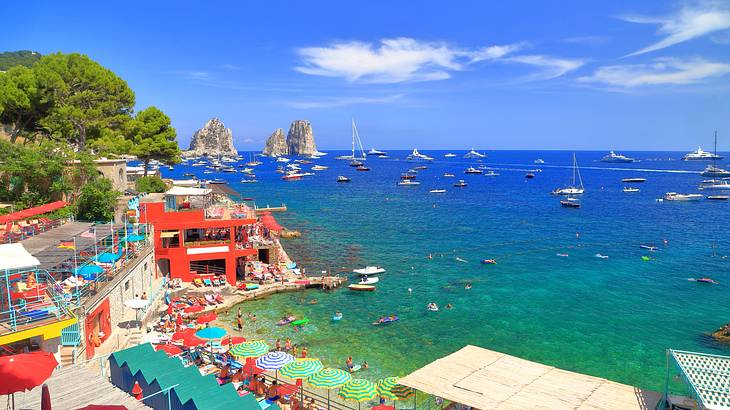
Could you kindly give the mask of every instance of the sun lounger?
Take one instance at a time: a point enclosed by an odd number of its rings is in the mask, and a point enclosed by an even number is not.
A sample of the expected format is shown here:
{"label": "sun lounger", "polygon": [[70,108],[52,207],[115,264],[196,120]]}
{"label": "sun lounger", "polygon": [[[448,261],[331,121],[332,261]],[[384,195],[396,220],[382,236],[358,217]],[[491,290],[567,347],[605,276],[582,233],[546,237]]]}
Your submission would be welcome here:
{"label": "sun lounger", "polygon": [[204,278],[203,281],[204,285],[207,286],[212,286],[212,282],[210,278]]}
{"label": "sun lounger", "polygon": [[216,304],[216,301],[213,295],[211,294],[206,294],[205,297],[205,299],[207,303],[213,305],[211,304]]}
{"label": "sun lounger", "polygon": [[203,286],[203,282],[200,278],[196,278],[193,280],[193,284],[197,287],[199,287]]}
{"label": "sun lounger", "polygon": [[213,279],[212,277],[212,282],[213,286],[220,286],[220,282],[219,278],[215,277]]}

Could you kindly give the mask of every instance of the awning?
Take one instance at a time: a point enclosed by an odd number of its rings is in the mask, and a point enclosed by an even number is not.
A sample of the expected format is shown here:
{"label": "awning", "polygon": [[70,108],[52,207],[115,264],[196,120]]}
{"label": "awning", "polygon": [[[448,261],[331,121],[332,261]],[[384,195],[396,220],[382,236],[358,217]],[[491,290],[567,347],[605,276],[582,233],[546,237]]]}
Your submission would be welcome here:
{"label": "awning", "polygon": [[22,243],[13,243],[7,244],[0,245],[0,270],[12,269],[29,268],[40,265],[40,262],[25,249]]}
{"label": "awning", "polygon": [[211,189],[197,188],[191,187],[175,186],[169,190],[165,192],[165,195],[172,196],[202,196],[209,195],[212,191]]}
{"label": "awning", "polygon": [[161,232],[160,237],[161,238],[171,238],[179,235],[179,231],[175,231],[173,232]]}
{"label": "awning", "polygon": [[173,180],[172,182],[173,186],[190,187],[197,187],[200,183],[200,181],[196,179],[188,179],[186,180]]}
{"label": "awning", "polygon": [[9,221],[13,221],[25,219],[33,216],[42,214],[50,212],[64,207],[68,205],[68,203],[64,201],[58,201],[23,210],[6,215],[0,216],[0,223],[5,223]]}
{"label": "awning", "polygon": [[278,232],[281,231],[282,227],[280,226],[272,215],[268,214],[261,217],[261,221],[267,229]]}

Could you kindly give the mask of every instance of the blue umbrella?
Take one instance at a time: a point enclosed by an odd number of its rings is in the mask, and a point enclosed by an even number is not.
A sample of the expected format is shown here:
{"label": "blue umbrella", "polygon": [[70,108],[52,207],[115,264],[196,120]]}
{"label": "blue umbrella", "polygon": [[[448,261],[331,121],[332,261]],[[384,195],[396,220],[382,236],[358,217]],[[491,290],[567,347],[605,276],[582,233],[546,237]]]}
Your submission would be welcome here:
{"label": "blue umbrella", "polygon": [[126,239],[130,242],[136,242],[141,241],[145,239],[145,236],[140,234],[131,234],[133,235],[129,235]]}
{"label": "blue umbrella", "polygon": [[201,339],[211,340],[212,339],[219,339],[226,335],[226,330],[222,328],[218,327],[209,327],[198,331],[195,334],[195,336]]}
{"label": "blue umbrella", "polygon": [[97,265],[89,264],[75,269],[74,274],[78,276],[82,276],[85,280],[94,280],[98,274],[104,272],[103,268]]}
{"label": "blue umbrella", "polygon": [[113,263],[120,259],[121,257],[121,253],[117,254],[109,252],[104,252],[104,253],[97,255],[95,259],[99,262],[102,263]]}

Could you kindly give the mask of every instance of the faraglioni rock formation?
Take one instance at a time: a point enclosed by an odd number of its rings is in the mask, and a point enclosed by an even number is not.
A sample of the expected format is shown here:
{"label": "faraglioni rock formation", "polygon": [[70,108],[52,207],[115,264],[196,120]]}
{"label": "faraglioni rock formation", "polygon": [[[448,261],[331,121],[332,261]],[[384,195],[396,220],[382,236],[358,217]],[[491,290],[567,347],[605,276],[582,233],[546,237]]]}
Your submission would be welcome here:
{"label": "faraglioni rock formation", "polygon": [[217,117],[207,121],[204,127],[195,132],[192,138],[188,154],[198,156],[204,155],[213,156],[223,155],[226,156],[234,156],[239,154],[233,144],[233,140],[232,131],[226,127]]}
{"label": "faraglioni rock formation", "polygon": [[288,154],[288,148],[286,138],[282,128],[277,128],[266,141],[263,151],[263,154],[269,156],[276,157]]}
{"label": "faraglioni rock formation", "polygon": [[316,154],[317,151],[312,129],[310,122],[305,120],[294,120],[290,126],[288,133],[285,138],[282,128],[277,129],[267,140],[263,150],[263,154],[271,156],[294,155],[304,156]]}

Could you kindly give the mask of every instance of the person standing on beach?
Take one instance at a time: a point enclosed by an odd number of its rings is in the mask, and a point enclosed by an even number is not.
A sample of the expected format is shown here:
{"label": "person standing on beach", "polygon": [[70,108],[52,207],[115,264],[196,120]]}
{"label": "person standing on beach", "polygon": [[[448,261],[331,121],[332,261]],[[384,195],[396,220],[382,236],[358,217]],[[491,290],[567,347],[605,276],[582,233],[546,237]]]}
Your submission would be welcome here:
{"label": "person standing on beach", "polygon": [[303,347],[301,353],[301,358],[307,358],[308,352],[307,348],[305,347]]}
{"label": "person standing on beach", "polygon": [[281,340],[279,339],[277,339],[275,345],[275,350],[277,351],[281,351]]}
{"label": "person standing on beach", "polygon": [[292,350],[292,346],[291,339],[289,338],[287,338],[285,342],[285,350],[287,353],[291,351]]}
{"label": "person standing on beach", "polygon": [[237,319],[237,327],[239,332],[242,332],[243,325],[242,318],[239,316]]}

